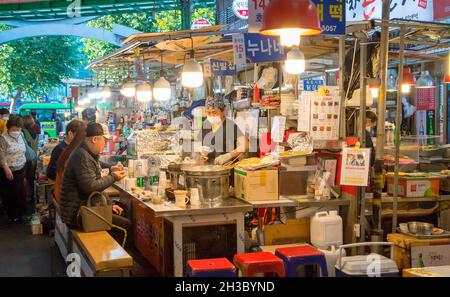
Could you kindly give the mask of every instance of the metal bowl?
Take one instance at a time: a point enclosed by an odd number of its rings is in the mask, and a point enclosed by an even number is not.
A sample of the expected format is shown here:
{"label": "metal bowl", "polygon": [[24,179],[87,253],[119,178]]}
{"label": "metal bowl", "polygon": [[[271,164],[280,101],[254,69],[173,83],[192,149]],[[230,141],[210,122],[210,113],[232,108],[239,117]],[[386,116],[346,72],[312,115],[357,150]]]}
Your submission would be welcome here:
{"label": "metal bowl", "polygon": [[432,230],[434,227],[434,225],[429,223],[419,222],[409,222],[408,225],[409,232],[413,234],[426,235],[430,235],[432,234]]}

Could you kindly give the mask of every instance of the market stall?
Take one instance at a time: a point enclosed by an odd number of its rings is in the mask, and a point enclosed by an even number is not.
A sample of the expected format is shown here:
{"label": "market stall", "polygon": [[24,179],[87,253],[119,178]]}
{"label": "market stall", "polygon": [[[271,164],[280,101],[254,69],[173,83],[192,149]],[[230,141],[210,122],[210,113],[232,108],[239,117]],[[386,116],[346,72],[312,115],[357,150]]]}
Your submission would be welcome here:
{"label": "market stall", "polygon": [[[310,242],[324,254],[336,256],[335,248],[343,244],[361,242],[349,249],[351,255],[367,241],[375,241],[371,250],[383,255],[382,242],[391,238],[381,229],[404,233],[398,226],[398,221],[417,219],[434,220],[436,228],[428,235],[445,237],[447,197],[440,188],[448,180],[448,167],[424,166],[435,163],[446,164],[447,149],[431,127],[426,133],[414,133],[414,124],[406,127],[400,120],[402,110],[406,119],[413,103],[400,94],[406,89],[403,74],[404,54],[411,63],[424,63],[425,55],[430,48],[438,52],[429,59],[442,60],[442,49],[448,48],[448,26],[404,21],[377,22],[351,24],[341,36],[321,35],[307,38],[300,46],[283,49],[283,39],[240,31],[228,31],[223,25],[191,31],[140,34],[131,36],[120,49],[90,65],[91,69],[117,71],[125,68],[128,77],[121,87],[122,97],[135,98],[131,103],[137,114],[149,112],[152,119],[163,105],[168,109],[166,122],[138,120],[127,135],[127,178],[115,186],[123,197],[131,201],[135,243],[142,254],[164,275],[186,275],[187,260],[220,257],[232,258],[234,253],[260,249],[264,246]],[[224,118],[233,120],[255,150],[234,156],[220,165],[206,165],[201,161],[210,153],[203,150],[196,137],[208,118],[205,100],[218,94],[225,99]],[[380,75],[387,79],[386,69],[377,75],[378,54],[392,70],[398,66],[398,82],[389,90],[397,93],[395,123],[390,115],[381,120],[387,101],[387,82],[380,79]],[[366,113],[361,110],[378,111],[376,139],[366,127]],[[379,39],[378,30],[392,28],[394,46],[388,52],[386,43]],[[220,248],[209,254],[203,250],[215,241],[230,249],[231,253]],[[331,220],[334,229],[326,230],[314,227]],[[419,96],[414,104],[430,110],[437,106],[427,107]],[[431,33],[439,36],[441,43],[430,44]],[[425,130],[423,122],[417,113],[418,132]],[[152,96],[147,81],[155,81]],[[378,45],[386,48],[386,53],[379,53]],[[168,96],[160,101],[163,88]],[[410,52],[404,53],[405,44],[409,45]],[[162,80],[171,81],[162,87]],[[323,241],[312,241],[319,236]],[[368,90],[378,89],[378,94]],[[129,73],[137,73],[133,79]]]}

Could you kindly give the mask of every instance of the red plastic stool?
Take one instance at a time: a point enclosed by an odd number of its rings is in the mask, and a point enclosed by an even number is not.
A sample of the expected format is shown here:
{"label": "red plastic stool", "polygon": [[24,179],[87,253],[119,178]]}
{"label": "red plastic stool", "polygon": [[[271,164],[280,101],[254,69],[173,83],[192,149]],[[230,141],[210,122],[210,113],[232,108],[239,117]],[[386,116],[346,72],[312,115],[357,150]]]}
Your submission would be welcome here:
{"label": "red plastic stool", "polygon": [[324,253],[311,246],[307,245],[299,246],[280,248],[275,249],[275,255],[283,259],[286,270],[286,275],[290,277],[296,277],[296,270],[299,265],[316,265],[320,266],[323,277],[328,277],[328,274],[326,260]]}
{"label": "red plastic stool", "polygon": [[187,275],[193,277],[236,277],[236,268],[228,259],[224,258],[213,258],[211,259],[189,260],[187,262]]}
{"label": "red plastic stool", "polygon": [[257,252],[255,253],[250,253],[236,254],[233,261],[234,265],[242,272],[242,276],[246,277],[250,277],[257,273],[276,273],[280,277],[285,277],[285,271],[284,267],[283,260],[279,258],[273,254],[268,252]]}

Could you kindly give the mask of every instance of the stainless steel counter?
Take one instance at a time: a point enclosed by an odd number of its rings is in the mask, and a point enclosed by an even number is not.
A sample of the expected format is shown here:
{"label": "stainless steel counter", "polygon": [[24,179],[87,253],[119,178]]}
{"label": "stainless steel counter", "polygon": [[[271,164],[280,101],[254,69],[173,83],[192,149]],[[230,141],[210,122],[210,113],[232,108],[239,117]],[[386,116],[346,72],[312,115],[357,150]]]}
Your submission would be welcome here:
{"label": "stainless steel counter", "polygon": [[[211,214],[230,213],[243,212],[250,211],[253,209],[252,205],[243,201],[233,198],[225,198],[222,202],[212,207],[206,204],[203,204],[199,206],[192,206],[188,205],[187,208],[182,208],[178,207],[172,202],[166,202],[157,205],[150,202],[140,202],[148,207],[154,212],[156,217],[167,217],[182,216],[205,215]],[[124,189],[122,185],[118,184],[114,184],[113,187],[119,191],[122,195],[134,197],[136,199],[140,200],[136,195],[131,192]]]}

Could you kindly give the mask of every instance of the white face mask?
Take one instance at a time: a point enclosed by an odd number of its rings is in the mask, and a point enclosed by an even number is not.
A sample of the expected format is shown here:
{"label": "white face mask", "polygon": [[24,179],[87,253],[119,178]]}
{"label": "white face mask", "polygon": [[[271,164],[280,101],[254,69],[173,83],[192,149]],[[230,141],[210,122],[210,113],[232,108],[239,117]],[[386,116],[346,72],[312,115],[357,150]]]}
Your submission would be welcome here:
{"label": "white face mask", "polygon": [[216,125],[220,125],[222,123],[222,119],[220,117],[216,116],[208,116],[207,119],[210,123]]}
{"label": "white face mask", "polygon": [[9,116],[5,116],[4,115],[3,120],[8,121],[9,120]]}
{"label": "white face mask", "polygon": [[10,136],[17,139],[18,138],[19,138],[21,132],[19,131],[11,131],[13,132],[9,132]]}

